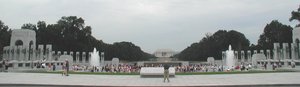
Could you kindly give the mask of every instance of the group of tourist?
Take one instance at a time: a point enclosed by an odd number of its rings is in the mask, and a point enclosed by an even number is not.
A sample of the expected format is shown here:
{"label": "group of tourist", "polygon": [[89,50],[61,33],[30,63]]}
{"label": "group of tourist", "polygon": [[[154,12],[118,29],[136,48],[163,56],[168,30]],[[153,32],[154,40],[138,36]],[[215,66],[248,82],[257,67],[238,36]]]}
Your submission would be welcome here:
{"label": "group of tourist", "polygon": [[[117,66],[111,64],[101,67],[97,66],[93,66],[91,67],[83,65],[83,66],[78,65],[74,65],[70,68],[75,71],[88,72],[119,72],[124,73],[139,72],[142,66],[143,67],[164,67],[162,64],[158,65],[150,65],[141,66],[125,64],[120,64]],[[170,65],[170,67],[174,67],[176,72],[219,72],[228,71],[239,70],[243,71],[248,70],[252,68],[252,66],[251,64],[235,66],[233,67],[228,67],[219,65],[215,65],[197,64],[199,65],[194,64],[196,65],[180,66],[181,65],[176,66]]]}
{"label": "group of tourist", "polygon": [[7,72],[8,70],[9,65],[8,60],[2,60],[0,66],[1,69],[0,72]]}
{"label": "group of tourist", "polygon": [[[56,65],[52,63],[53,64],[49,63],[46,65],[46,63],[42,61],[43,62],[38,62],[36,67],[39,68],[49,69],[47,70],[50,71],[55,71],[56,69]],[[66,59],[63,64],[62,67],[63,72],[62,73],[63,76],[69,76],[69,73],[68,75],[70,68],[69,70],[70,64],[69,66],[69,61]]]}
{"label": "group of tourist", "polygon": [[106,65],[102,67],[97,66],[93,66],[91,67],[83,65],[83,66],[78,65],[74,65],[72,66],[72,70],[77,71],[83,71],[98,72],[117,72],[128,73],[135,72],[139,72],[139,71],[141,67],[139,66],[132,65],[126,64],[120,64],[117,66],[110,64],[108,65]]}
{"label": "group of tourist", "polygon": [[175,66],[176,73],[177,72],[213,72],[222,71],[221,67],[223,66],[211,65],[190,65],[188,66]]}
{"label": "group of tourist", "polygon": [[230,67],[219,65],[211,65],[203,64],[199,64],[197,65],[181,66],[175,66],[176,72],[219,72],[228,71],[239,70],[243,71],[248,70],[252,68],[251,64],[245,65],[241,64],[243,65],[234,66]]}

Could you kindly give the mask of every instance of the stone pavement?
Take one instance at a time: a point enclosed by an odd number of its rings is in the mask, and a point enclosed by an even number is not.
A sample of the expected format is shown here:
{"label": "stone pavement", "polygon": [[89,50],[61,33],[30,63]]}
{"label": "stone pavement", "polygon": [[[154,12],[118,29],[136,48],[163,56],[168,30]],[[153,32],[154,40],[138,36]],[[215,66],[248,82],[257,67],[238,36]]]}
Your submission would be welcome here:
{"label": "stone pavement", "polygon": [[242,85],[272,85],[276,84],[279,85],[283,85],[294,84],[293,87],[300,86],[300,72],[275,73],[267,73],[245,74],[230,74],[208,75],[178,75],[174,78],[170,78],[171,82],[167,83],[163,83],[163,78],[142,78],[138,75],[88,75],[72,74],[69,76],[63,76],[60,74],[56,74],[34,73],[5,73],[1,72],[0,75],[0,86],[11,84],[20,85],[24,85],[28,84],[35,85],[63,85],[67,86],[70,85],[93,86],[219,86]]}

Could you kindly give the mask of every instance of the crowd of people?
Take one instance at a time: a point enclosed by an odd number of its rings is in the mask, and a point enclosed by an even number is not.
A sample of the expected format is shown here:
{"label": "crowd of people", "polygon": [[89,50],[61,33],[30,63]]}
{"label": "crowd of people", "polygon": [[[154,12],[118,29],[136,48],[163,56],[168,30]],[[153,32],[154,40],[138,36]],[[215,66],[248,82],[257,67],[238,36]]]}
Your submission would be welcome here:
{"label": "crowd of people", "polygon": [[[97,66],[77,65],[71,65],[70,67],[68,60],[65,60],[61,68],[64,71],[63,74],[64,75],[68,76],[69,69],[70,70],[78,72],[104,72],[123,73],[139,73],[141,69],[141,67],[164,67],[163,64],[155,65],[151,65],[139,66],[131,64],[125,64],[127,63],[116,65],[108,64],[104,66],[101,67]],[[177,66],[170,65],[170,67],[174,67],[176,72],[224,72],[238,70],[242,71],[246,71],[252,68],[256,68],[261,66],[263,69],[267,69],[267,64],[265,63],[258,66],[253,66],[250,64],[242,64],[237,66],[233,66],[231,67],[219,65],[204,64],[200,64],[180,65],[175,65]],[[49,70],[50,71],[55,71],[57,66],[55,66],[55,64],[48,63],[50,64],[46,65],[45,60],[43,60],[38,63],[37,62],[36,68],[44,68]],[[0,66],[1,70],[0,71],[3,72],[7,72],[9,65],[8,60],[2,60]],[[273,70],[274,70],[279,67],[281,67],[281,63],[272,63],[271,66]],[[295,62],[292,62],[291,65],[292,68],[295,68]]]}
{"label": "crowd of people", "polygon": [[0,72],[7,72],[8,70],[9,65],[8,60],[2,60],[1,64],[0,65]]}
{"label": "crowd of people", "polygon": [[135,72],[139,72],[141,68],[141,66],[132,65],[126,64],[120,64],[117,66],[110,64],[108,65],[106,65],[102,67],[97,66],[93,66],[91,67],[83,65],[83,66],[78,65],[74,65],[70,68],[72,68],[72,70],[77,71],[81,71],[96,72],[117,72],[128,73]]}
{"label": "crowd of people", "polygon": [[[142,66],[143,67],[163,67],[163,65],[162,64],[158,65],[151,65],[141,66],[126,64],[120,64],[117,66],[110,64],[111,65],[106,65],[102,67],[97,66],[93,66],[91,67],[83,65],[84,66],[76,65],[72,65],[71,68],[73,71],[90,72],[119,72],[124,73],[139,72]],[[176,72],[219,72],[228,71],[239,70],[243,71],[248,70],[252,68],[252,66],[251,64],[245,65],[241,65],[233,67],[228,67],[220,65],[216,65],[200,64],[196,64],[194,65],[181,66],[179,65],[176,66],[170,65],[170,67],[174,67]]]}

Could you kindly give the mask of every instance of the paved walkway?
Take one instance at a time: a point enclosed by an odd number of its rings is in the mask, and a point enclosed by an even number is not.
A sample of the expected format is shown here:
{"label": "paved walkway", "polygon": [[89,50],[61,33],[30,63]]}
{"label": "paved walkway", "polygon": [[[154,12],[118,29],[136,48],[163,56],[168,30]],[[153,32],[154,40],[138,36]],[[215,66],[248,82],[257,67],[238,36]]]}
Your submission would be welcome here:
{"label": "paved walkway", "polygon": [[233,74],[211,75],[178,75],[174,78],[170,78],[171,82],[169,83],[164,83],[162,78],[142,78],[138,75],[88,75],[72,74],[69,76],[63,76],[60,74],[55,74],[33,73],[0,73],[0,85],[7,84],[26,84],[49,85],[73,85],[96,86],[214,86],[237,85],[259,85],[282,84],[296,84],[300,85],[300,72],[291,72],[289,73],[270,73],[248,74]]}

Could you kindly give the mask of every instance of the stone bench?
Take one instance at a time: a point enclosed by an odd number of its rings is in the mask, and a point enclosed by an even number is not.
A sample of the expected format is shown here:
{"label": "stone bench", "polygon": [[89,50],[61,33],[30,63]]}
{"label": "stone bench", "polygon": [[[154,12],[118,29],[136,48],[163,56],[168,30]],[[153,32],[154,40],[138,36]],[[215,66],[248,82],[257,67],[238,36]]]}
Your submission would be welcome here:
{"label": "stone bench", "polygon": [[[141,77],[155,77],[153,76],[158,77],[163,77],[164,73],[164,68],[162,67],[142,67],[140,71],[140,72]],[[170,77],[174,77],[175,75],[175,68],[174,67],[170,67],[169,70],[169,75]]]}

